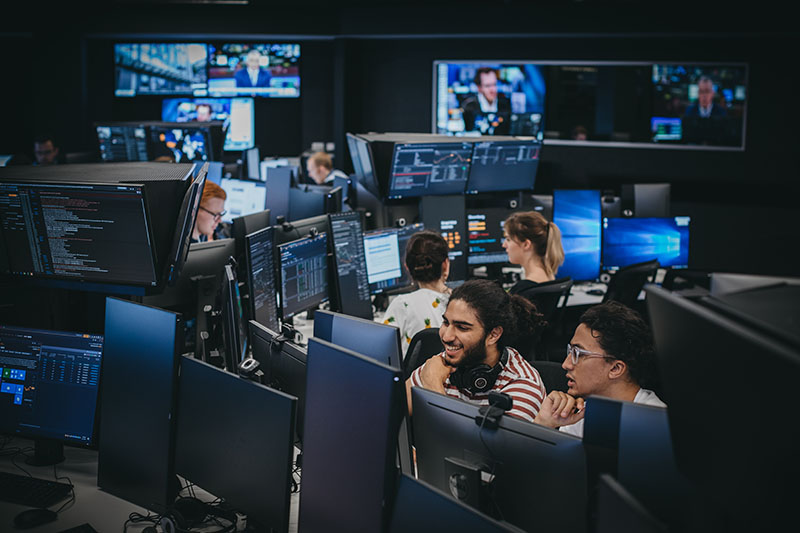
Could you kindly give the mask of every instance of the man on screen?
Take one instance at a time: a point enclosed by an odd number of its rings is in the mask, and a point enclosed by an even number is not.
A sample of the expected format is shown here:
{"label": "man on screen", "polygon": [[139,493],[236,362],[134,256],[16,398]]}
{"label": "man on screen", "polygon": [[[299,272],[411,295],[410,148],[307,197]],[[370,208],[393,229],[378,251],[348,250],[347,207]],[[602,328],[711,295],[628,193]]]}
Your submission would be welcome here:
{"label": "man on screen", "polygon": [[511,103],[506,95],[498,92],[498,76],[496,71],[489,67],[481,67],[476,72],[474,82],[478,90],[477,94],[467,97],[462,103],[463,117],[466,131],[479,131],[486,134],[508,134],[510,130]]}
{"label": "man on screen", "polygon": [[210,104],[206,103],[199,103],[196,107],[196,120],[199,122],[208,122],[212,120],[212,109]]}
{"label": "man on screen", "polygon": [[708,76],[701,76],[698,81],[698,98],[696,103],[687,107],[682,121],[683,139],[688,144],[702,144],[719,145],[730,144],[727,140],[727,110],[722,106],[715,103],[714,99],[716,92],[713,82]]}
{"label": "man on screen", "polygon": [[238,69],[234,76],[237,88],[266,88],[270,86],[271,76],[267,69],[261,67],[261,53],[256,49],[251,49],[247,54],[245,61],[245,68]]}

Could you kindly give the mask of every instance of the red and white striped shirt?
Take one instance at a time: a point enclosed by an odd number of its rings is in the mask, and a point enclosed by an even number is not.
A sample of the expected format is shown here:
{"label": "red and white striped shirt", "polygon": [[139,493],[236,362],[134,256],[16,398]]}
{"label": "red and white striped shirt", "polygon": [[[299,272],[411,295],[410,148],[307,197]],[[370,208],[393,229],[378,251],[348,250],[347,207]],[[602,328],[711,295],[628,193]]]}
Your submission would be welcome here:
{"label": "red and white striped shirt", "polygon": [[[512,399],[512,409],[506,412],[506,414],[532,422],[537,414],[547,393],[543,382],[537,370],[530,365],[515,349],[508,347],[509,355],[507,363],[499,375],[492,389],[509,395]],[[449,377],[444,384],[446,394],[455,397],[472,404],[482,406],[489,404],[488,396],[490,391],[474,394],[459,389],[450,383]],[[411,385],[422,387],[420,374],[424,365],[420,365],[411,375]],[[444,357],[444,351],[437,356]]]}

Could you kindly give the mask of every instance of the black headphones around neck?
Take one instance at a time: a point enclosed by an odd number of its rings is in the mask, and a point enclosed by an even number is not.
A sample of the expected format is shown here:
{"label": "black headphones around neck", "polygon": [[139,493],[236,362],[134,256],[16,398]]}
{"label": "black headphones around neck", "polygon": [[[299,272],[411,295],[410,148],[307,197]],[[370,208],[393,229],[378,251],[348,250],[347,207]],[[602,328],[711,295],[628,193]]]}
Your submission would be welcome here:
{"label": "black headphones around neck", "polygon": [[491,390],[500,374],[508,362],[508,349],[502,346],[500,360],[492,367],[486,364],[480,364],[469,368],[459,367],[449,376],[450,383],[455,386],[460,390],[473,394],[484,393]]}

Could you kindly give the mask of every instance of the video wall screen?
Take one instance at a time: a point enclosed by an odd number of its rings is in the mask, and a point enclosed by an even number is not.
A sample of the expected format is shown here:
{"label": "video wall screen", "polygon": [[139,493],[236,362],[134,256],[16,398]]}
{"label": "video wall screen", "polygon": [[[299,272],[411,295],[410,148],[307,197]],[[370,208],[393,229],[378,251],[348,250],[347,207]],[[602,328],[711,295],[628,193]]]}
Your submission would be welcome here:
{"label": "video wall screen", "polygon": [[115,97],[133,97],[143,95],[287,98],[298,98],[300,94],[300,43],[114,43],[115,71]]}

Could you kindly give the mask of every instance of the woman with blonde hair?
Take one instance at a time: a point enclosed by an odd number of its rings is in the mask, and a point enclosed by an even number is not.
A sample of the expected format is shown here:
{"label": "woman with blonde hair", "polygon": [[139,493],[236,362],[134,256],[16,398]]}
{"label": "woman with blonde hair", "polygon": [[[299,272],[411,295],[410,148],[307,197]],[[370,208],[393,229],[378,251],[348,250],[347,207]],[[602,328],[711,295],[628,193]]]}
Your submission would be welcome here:
{"label": "woman with blonde hair", "polygon": [[533,211],[512,213],[505,221],[503,229],[504,233],[503,247],[507,252],[510,263],[522,266],[524,277],[510,289],[510,293],[518,293],[542,283],[555,280],[558,269],[564,262],[564,253],[561,241],[561,232],[556,224],[545,219],[540,213]]}

